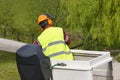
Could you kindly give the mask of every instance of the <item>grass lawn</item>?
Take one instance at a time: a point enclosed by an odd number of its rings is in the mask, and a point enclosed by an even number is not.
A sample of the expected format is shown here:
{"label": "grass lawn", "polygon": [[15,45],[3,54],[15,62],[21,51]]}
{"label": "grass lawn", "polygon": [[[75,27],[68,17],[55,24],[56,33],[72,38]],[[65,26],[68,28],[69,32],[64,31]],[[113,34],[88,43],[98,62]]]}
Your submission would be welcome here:
{"label": "grass lawn", "polygon": [[0,80],[20,80],[19,73],[18,73],[15,59],[15,53],[11,53],[2,51],[0,51]]}

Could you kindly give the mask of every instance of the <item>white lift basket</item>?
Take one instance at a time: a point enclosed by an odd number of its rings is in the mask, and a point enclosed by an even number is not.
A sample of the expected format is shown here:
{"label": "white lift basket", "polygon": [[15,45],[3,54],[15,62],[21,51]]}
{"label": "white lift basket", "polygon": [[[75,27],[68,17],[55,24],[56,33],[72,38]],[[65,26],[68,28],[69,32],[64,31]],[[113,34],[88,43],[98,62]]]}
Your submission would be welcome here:
{"label": "white lift basket", "polygon": [[81,50],[71,50],[74,55],[75,60],[74,61],[68,60],[51,60],[51,61],[53,68],[53,79],[56,80],[113,80],[112,73],[112,57],[110,56],[110,52],[99,51],[95,51]]}

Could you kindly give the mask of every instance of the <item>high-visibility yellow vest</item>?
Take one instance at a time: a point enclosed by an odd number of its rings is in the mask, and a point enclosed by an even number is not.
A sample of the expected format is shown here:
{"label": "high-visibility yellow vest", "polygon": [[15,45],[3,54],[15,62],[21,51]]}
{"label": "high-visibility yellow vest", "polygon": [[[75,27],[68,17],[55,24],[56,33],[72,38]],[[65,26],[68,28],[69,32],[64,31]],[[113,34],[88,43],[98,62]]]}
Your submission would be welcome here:
{"label": "high-visibility yellow vest", "polygon": [[45,55],[51,57],[52,59],[63,60],[73,60],[73,56],[69,48],[66,44],[64,40],[64,38],[63,29],[58,27],[51,27],[42,32],[40,36],[38,36],[38,41],[41,46],[42,46],[43,52]]}

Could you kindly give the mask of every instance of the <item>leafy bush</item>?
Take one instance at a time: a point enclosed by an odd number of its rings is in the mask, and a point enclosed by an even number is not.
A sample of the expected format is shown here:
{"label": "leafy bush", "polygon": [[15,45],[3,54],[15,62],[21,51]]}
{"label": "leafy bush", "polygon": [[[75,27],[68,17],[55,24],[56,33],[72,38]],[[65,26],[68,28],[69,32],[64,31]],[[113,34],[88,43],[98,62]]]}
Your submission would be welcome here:
{"label": "leafy bush", "polygon": [[115,57],[118,62],[120,62],[120,53]]}

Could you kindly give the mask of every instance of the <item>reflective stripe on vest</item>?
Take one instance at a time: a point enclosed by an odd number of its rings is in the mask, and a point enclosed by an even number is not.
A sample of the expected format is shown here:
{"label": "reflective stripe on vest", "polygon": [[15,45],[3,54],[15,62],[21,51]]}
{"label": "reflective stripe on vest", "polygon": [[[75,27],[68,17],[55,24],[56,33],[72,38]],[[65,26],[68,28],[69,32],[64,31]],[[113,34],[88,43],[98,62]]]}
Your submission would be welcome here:
{"label": "reflective stripe on vest", "polygon": [[52,53],[51,55],[47,55],[50,57],[59,56],[57,55],[66,54],[70,54],[71,52],[72,51],[64,52],[66,51],[61,51],[60,52]]}
{"label": "reflective stripe on vest", "polygon": [[65,45],[65,42],[61,40],[59,41],[57,41],[49,43],[44,49],[43,47],[43,51],[44,51],[48,48],[47,47],[57,44],[61,44],[61,43]]}
{"label": "reflective stripe on vest", "polygon": [[51,59],[55,59],[68,60],[73,60],[73,58],[72,53],[71,53],[69,48],[67,44],[66,44],[64,40],[64,36],[62,28],[56,27],[51,27],[47,29],[42,32],[40,36],[38,36],[38,39],[39,43],[42,47],[43,51],[46,56],[49,56],[53,58]]}
{"label": "reflective stripe on vest", "polygon": [[[43,52],[45,52],[47,48],[48,47],[52,46],[56,44],[62,44],[66,45],[66,43],[64,41],[60,40],[61,41],[57,41],[49,43],[43,50]],[[52,57],[57,56],[63,54],[68,54],[72,52],[70,51],[66,51],[68,52],[63,51],[59,51],[61,52],[52,53],[49,55],[47,56]]]}

